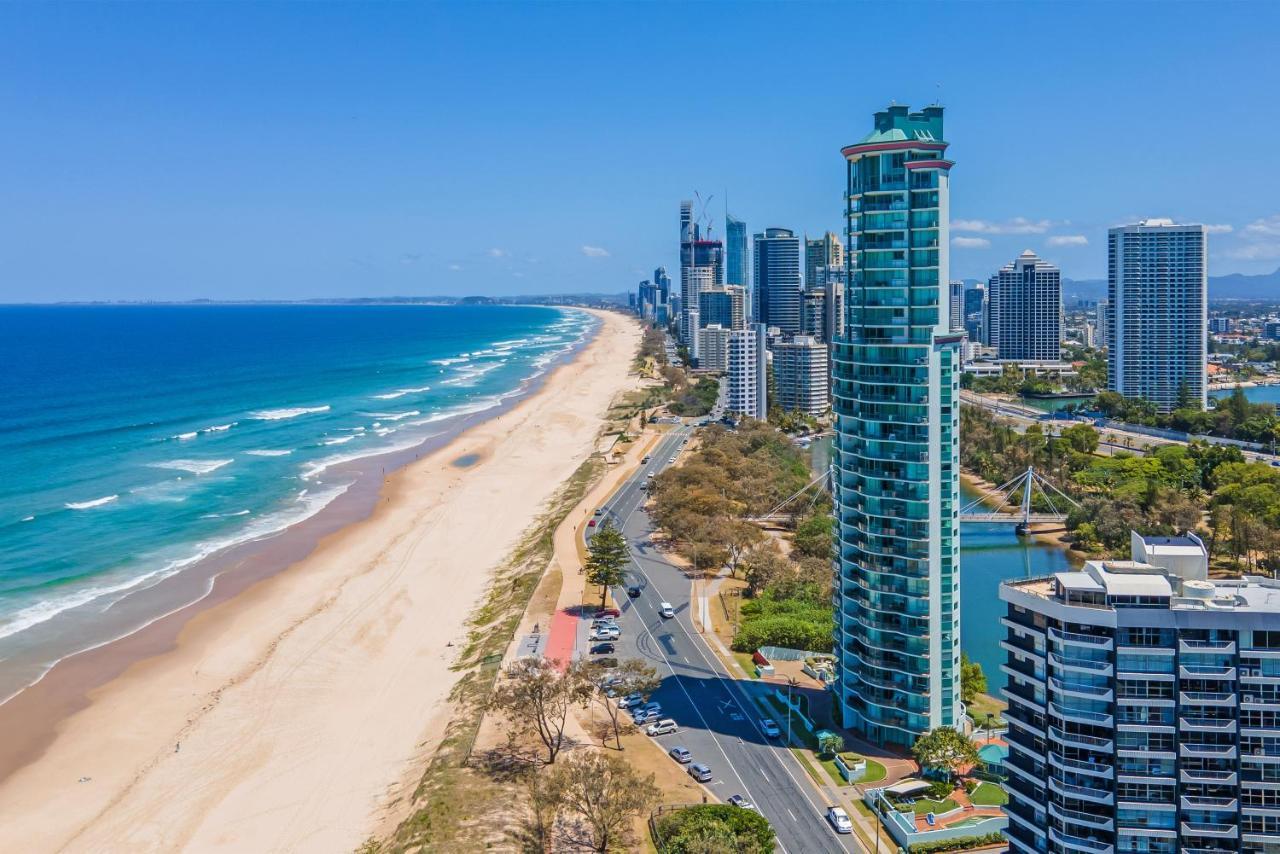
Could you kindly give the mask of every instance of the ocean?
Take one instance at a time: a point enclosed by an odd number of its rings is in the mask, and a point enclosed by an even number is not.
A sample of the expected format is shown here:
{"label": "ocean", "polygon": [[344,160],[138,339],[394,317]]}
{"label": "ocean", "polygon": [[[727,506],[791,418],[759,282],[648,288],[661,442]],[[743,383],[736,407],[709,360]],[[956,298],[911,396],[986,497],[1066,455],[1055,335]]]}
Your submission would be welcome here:
{"label": "ocean", "polygon": [[34,681],[63,656],[126,634],[158,616],[130,604],[147,591],[233,547],[265,540],[319,513],[376,466],[500,411],[585,340],[598,321],[583,311],[540,307],[454,306],[183,306],[0,306],[0,601],[0,701]]}

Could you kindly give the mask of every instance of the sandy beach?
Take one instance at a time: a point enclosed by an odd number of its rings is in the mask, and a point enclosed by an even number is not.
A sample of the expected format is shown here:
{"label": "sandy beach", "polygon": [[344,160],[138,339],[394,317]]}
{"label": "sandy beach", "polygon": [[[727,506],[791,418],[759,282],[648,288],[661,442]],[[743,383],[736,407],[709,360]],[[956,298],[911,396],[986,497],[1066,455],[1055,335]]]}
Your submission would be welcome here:
{"label": "sandy beach", "polygon": [[[27,739],[33,750],[0,782],[0,851],[351,851],[388,820],[389,805],[414,781],[442,726],[455,676],[448,666],[465,637],[467,620],[493,573],[557,488],[595,450],[606,410],[616,394],[639,383],[629,372],[639,340],[639,326],[621,315],[601,313],[602,329],[574,360],[552,371],[539,391],[387,478],[372,516],[329,535],[305,558],[231,596],[216,597],[117,642],[69,660],[51,672],[37,698],[1,711],[6,740]],[[92,672],[119,672],[104,684]]]}

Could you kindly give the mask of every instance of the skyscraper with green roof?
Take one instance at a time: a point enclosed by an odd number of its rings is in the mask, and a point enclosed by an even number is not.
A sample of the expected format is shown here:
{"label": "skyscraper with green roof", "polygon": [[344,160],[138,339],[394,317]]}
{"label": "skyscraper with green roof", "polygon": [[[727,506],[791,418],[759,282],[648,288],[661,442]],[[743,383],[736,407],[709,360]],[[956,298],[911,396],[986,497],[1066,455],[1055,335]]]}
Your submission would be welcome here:
{"label": "skyscraper with green roof", "polygon": [[844,723],[876,742],[907,745],[932,727],[957,725],[961,715],[958,532],[958,420],[961,335],[951,331],[949,317],[948,197],[950,161],[944,159],[943,108],[935,105],[914,113],[900,105],[876,113],[874,131],[841,151],[847,162],[846,332],[834,342],[833,389],[836,435],[833,463],[836,528],[836,584],[835,651],[840,664],[837,691]]}

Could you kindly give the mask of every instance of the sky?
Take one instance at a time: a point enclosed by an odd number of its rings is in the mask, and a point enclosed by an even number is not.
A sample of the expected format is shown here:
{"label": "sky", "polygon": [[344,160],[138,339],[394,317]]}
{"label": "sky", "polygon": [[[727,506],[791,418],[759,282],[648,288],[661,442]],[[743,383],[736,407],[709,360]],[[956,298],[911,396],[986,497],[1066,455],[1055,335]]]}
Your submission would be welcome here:
{"label": "sky", "polygon": [[725,199],[752,232],[776,225],[811,234],[842,230],[844,171],[840,148],[868,133],[874,112],[889,104],[943,103],[952,169],[952,277],[984,278],[1029,247],[1076,279],[1105,277],[1107,227],[1155,215],[1210,225],[1210,274],[1259,273],[1280,268],[1280,171],[1266,159],[1280,131],[1274,36],[1280,29],[1280,3],[527,3],[0,4],[0,301],[309,298],[623,291],[661,266],[677,268],[678,202],[700,192],[722,235]]}

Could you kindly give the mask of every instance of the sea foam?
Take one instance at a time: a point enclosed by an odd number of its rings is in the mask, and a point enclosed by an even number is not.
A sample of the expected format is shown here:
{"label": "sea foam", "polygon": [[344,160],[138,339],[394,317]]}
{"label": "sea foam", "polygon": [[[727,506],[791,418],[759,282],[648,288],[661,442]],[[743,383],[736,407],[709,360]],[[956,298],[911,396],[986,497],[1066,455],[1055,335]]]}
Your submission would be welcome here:
{"label": "sea foam", "polygon": [[374,399],[388,400],[395,399],[408,395],[422,393],[430,390],[431,386],[419,386],[421,387],[402,388],[395,391],[383,394],[373,395]]}
{"label": "sea foam", "polygon": [[199,475],[210,473],[234,462],[234,458],[227,459],[203,460],[180,459],[149,464],[154,468],[183,471]]}
{"label": "sea foam", "polygon": [[262,410],[253,413],[252,417],[258,420],[271,421],[289,419],[304,415],[329,411],[331,407],[327,405],[313,407],[298,407]]}
{"label": "sea foam", "polygon": [[76,510],[85,510],[94,508],[114,502],[119,498],[118,494],[111,495],[88,501],[82,502],[68,502],[64,505],[67,509]]}

